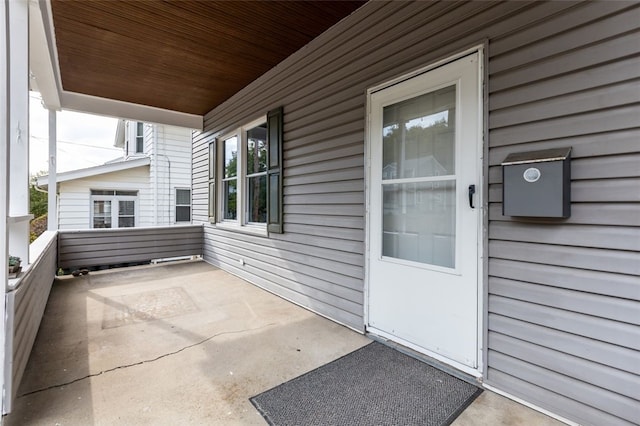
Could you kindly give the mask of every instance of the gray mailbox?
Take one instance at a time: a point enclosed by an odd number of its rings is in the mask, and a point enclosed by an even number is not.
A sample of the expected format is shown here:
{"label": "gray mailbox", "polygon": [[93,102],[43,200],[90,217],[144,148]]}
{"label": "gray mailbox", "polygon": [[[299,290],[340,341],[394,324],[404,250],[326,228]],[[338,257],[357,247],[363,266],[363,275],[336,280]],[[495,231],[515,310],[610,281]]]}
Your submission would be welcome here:
{"label": "gray mailbox", "polygon": [[564,218],[570,217],[570,162],[571,148],[560,148],[509,154],[502,163],[503,179],[503,215],[510,216]]}

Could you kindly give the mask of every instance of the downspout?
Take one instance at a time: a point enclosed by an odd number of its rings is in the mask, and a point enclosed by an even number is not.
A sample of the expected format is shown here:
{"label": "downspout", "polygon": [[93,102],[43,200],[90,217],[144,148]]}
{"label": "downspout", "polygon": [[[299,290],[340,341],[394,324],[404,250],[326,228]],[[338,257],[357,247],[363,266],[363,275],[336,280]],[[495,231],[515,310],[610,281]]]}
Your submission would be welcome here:
{"label": "downspout", "polygon": [[157,125],[153,123],[153,132],[152,155],[153,159],[152,160],[154,179],[153,187],[154,187],[153,191],[154,223],[155,226],[158,226],[158,192],[159,194],[158,185],[158,153],[157,155],[158,147],[158,138]]}
{"label": "downspout", "polygon": [[[49,154],[48,177],[48,207],[47,212],[48,218],[47,229],[50,231],[55,231],[58,227],[57,194],[57,171],[56,160],[57,130],[57,114],[55,110],[49,110]],[[37,185],[34,185],[37,190]]]}
{"label": "downspout", "polygon": [[[171,207],[172,209],[171,198],[172,193],[171,190],[171,162],[168,156],[164,154],[159,154],[160,148],[160,142],[159,138],[158,125],[154,125],[154,154],[156,171],[155,175],[156,185],[156,197],[158,196],[159,192],[158,163],[158,157],[163,157],[167,160],[168,166],[168,173],[166,178],[167,182],[167,190],[168,194],[167,203],[167,214],[166,223],[163,223],[163,226],[171,226]],[[166,151],[166,138],[163,133],[163,145]],[[157,216],[158,212],[158,207],[156,203],[155,210]]]}
{"label": "downspout", "polygon": [[167,214],[168,212],[167,223],[169,225],[171,225],[171,211],[172,207],[171,198],[172,193],[171,188],[171,163],[170,158],[166,155],[162,154],[158,154],[158,155],[163,157],[167,160],[168,166],[168,189]]}

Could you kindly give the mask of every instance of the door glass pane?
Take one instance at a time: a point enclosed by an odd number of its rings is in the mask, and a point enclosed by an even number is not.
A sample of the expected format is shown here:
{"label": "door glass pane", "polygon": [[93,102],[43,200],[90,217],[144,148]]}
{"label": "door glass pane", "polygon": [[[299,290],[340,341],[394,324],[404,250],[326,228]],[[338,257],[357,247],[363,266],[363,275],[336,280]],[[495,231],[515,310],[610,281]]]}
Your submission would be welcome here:
{"label": "door glass pane", "polygon": [[451,86],[388,106],[383,109],[383,166],[382,176],[383,180],[451,175],[455,174],[455,109],[456,87]]}
{"label": "door glass pane", "polygon": [[451,268],[455,268],[455,239],[456,235],[455,222],[455,179],[446,181],[396,184],[383,184],[383,230],[382,255],[390,257]]}

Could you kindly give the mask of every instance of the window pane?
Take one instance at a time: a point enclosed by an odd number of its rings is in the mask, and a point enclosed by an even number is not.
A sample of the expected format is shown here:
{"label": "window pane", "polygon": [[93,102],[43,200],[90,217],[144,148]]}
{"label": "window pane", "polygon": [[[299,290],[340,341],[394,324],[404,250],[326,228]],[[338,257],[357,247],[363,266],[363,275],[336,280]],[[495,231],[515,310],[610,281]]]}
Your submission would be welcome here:
{"label": "window pane", "polygon": [[455,237],[456,233],[455,224],[456,211],[455,200],[455,181],[447,181],[383,185],[383,232],[382,255],[407,260],[451,268],[455,267]]}
{"label": "window pane", "polygon": [[131,200],[122,200],[118,202],[118,227],[135,227],[135,201]]}
{"label": "window pane", "polygon": [[454,156],[455,140],[455,100],[456,86],[451,86],[416,97],[384,108],[383,117],[383,179],[392,179],[450,175],[455,173],[455,160]]}
{"label": "window pane", "polygon": [[176,206],[176,222],[188,222],[191,220],[190,215],[190,206]]}
{"label": "window pane", "polygon": [[102,201],[94,200],[93,203],[93,228],[111,228],[111,201]]}
{"label": "window pane", "polygon": [[111,213],[111,202],[109,201],[94,201],[94,215],[97,214],[104,214],[106,213],[110,215]]}
{"label": "window pane", "polygon": [[224,157],[224,177],[227,178],[237,176],[237,160],[238,140],[237,135],[224,141],[223,145]]}
{"label": "window pane", "polygon": [[266,135],[267,130],[266,127],[266,123],[264,123],[247,131],[247,143],[246,174],[249,175],[267,171],[267,162]]}
{"label": "window pane", "polygon": [[91,190],[91,195],[106,195],[110,196],[114,195],[114,191],[112,190]]}
{"label": "window pane", "polygon": [[176,205],[190,205],[190,190],[182,189],[176,189]]}
{"label": "window pane", "polygon": [[94,215],[94,219],[93,228],[111,228],[111,216],[105,217],[95,217]]}
{"label": "window pane", "polygon": [[237,219],[237,180],[223,181],[223,201],[224,205],[223,210],[223,219],[230,219],[234,220]]}
{"label": "window pane", "polygon": [[142,153],[144,150],[144,124],[141,122],[137,122],[136,133],[136,153]]}
{"label": "window pane", "polygon": [[119,228],[130,227],[134,227],[135,225],[135,218],[133,217],[119,217],[118,220],[118,226]]}
{"label": "window pane", "polygon": [[252,177],[247,179],[248,198],[247,209],[247,221],[255,223],[266,223],[266,214],[267,210],[266,201],[266,189],[267,179],[265,174],[260,176]]}
{"label": "window pane", "polygon": [[135,201],[119,201],[119,216],[133,216],[135,213]]}
{"label": "window pane", "polygon": [[[116,192],[115,190],[115,195],[120,196],[136,196],[138,195],[138,191],[129,191],[117,190]],[[112,192],[113,194],[113,191],[109,191]]]}

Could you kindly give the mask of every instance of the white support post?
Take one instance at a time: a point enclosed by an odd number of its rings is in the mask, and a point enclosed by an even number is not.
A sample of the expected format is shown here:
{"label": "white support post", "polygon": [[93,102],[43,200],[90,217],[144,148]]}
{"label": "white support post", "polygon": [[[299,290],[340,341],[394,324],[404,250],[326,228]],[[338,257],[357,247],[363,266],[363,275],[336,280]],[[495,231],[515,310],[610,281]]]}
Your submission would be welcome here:
{"label": "white support post", "polygon": [[[7,2],[3,1],[0,4],[0,258],[7,265],[8,253],[8,231],[7,227],[8,207],[8,192],[9,188],[8,173],[8,112],[9,98],[8,89],[9,85],[8,74],[8,43],[7,36],[8,32],[7,7]],[[5,360],[6,312],[5,296],[8,283],[8,267],[4,266],[0,270],[0,314],[2,319],[0,325],[0,415],[5,412]]]}
{"label": "white support post", "polygon": [[29,8],[27,0],[14,0],[7,3],[9,37],[8,44],[8,62],[9,102],[8,109],[9,121],[8,126],[9,168],[9,250],[11,255],[20,257],[25,265],[29,263],[29,188],[29,63],[28,56],[29,48],[28,44],[29,36]]}
{"label": "white support post", "polygon": [[57,159],[56,155],[57,135],[57,114],[55,110],[49,110],[49,153],[48,176],[48,230],[51,231],[57,230],[58,226],[57,195],[57,186],[56,182],[57,178]]}

